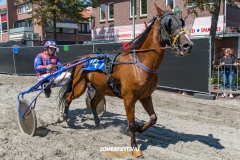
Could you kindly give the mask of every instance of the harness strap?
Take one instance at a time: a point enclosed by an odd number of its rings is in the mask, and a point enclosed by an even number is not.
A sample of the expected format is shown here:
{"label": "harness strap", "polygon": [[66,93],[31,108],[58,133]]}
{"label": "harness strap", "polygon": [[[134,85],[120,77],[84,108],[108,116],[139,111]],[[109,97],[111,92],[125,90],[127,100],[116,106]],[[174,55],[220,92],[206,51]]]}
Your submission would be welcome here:
{"label": "harness strap", "polygon": [[136,64],[141,68],[148,72],[153,73],[157,73],[157,70],[151,69],[147,67],[138,61],[137,54],[136,56],[136,51],[141,51],[139,50],[135,50],[134,48],[133,52],[134,56],[134,61],[132,62],[108,62],[114,65],[125,64]]}
{"label": "harness strap", "polygon": [[157,70],[152,69],[148,68],[138,61],[137,64],[138,66],[148,72],[153,73],[157,73]]}
{"label": "harness strap", "polygon": [[134,49],[134,58],[135,64],[136,64],[141,68],[148,72],[153,73],[157,73],[157,70],[151,69],[145,66],[141,63],[139,62],[136,54],[136,52]]}

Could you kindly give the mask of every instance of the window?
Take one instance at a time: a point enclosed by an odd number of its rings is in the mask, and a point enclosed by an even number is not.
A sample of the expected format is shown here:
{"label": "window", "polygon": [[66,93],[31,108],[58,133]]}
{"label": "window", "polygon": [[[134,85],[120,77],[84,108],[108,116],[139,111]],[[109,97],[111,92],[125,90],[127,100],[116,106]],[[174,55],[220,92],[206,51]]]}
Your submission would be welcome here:
{"label": "window", "polygon": [[90,33],[91,31],[89,24],[86,24],[87,32]]}
{"label": "window", "polygon": [[75,29],[69,28],[60,28],[63,30],[60,30],[60,33],[75,33]]}
{"label": "window", "polygon": [[26,12],[24,5],[19,6],[17,8],[17,12],[18,14],[22,14]]}
{"label": "window", "polygon": [[82,32],[81,25],[80,23],[78,26],[78,31],[79,33]]}
{"label": "window", "polygon": [[32,27],[32,21],[20,20],[22,21],[18,21],[14,23],[14,28],[25,27]]}
{"label": "window", "polygon": [[[49,33],[53,33],[53,28],[46,28],[46,32]],[[56,28],[56,32],[58,33],[62,33],[62,28]]]}
{"label": "window", "polygon": [[140,16],[147,15],[147,0],[140,0]]}
{"label": "window", "polygon": [[82,33],[83,32],[87,31],[86,30],[85,24],[81,24]]}
{"label": "window", "polygon": [[108,20],[113,20],[114,18],[114,3],[112,2],[110,3],[108,3]]}
{"label": "window", "polygon": [[27,21],[27,27],[32,27],[32,21]]}
{"label": "window", "polygon": [[105,21],[106,12],[105,9],[105,4],[100,4],[100,21]]}
{"label": "window", "polygon": [[133,12],[132,8],[133,10],[133,4],[134,6],[134,12],[135,14],[134,15],[136,16],[136,0],[130,0],[130,17],[133,17]]}
{"label": "window", "polygon": [[[214,3],[214,0],[210,0],[207,2],[203,2],[204,6],[206,4],[210,4]],[[194,7],[195,5],[195,3],[193,2],[189,3],[188,2],[188,7]]]}
{"label": "window", "polygon": [[4,14],[0,14],[1,22],[3,22],[7,21],[7,17],[5,12]]}
{"label": "window", "polygon": [[1,29],[3,33],[8,31],[7,28],[7,21],[6,23],[7,19],[6,13],[2,14],[0,14],[0,23],[1,21],[0,26],[0,31],[1,33]]}
{"label": "window", "polygon": [[78,25],[78,32],[81,33],[91,33],[91,31],[89,27],[89,24],[87,23],[82,23]]}
{"label": "window", "polygon": [[63,20],[63,23],[70,23],[75,24],[77,23],[73,20]]}
{"label": "window", "polygon": [[20,14],[21,12],[21,7],[18,6],[17,9],[17,14]]}
{"label": "window", "polygon": [[193,2],[189,3],[188,2],[188,7],[194,7],[195,5],[195,3]]}
{"label": "window", "polygon": [[32,6],[30,3],[28,4],[21,5],[17,7],[17,14],[21,14],[29,12],[33,11],[32,10]]}
{"label": "window", "polygon": [[32,5],[30,3],[25,5],[26,9],[26,12],[28,12],[32,11]]}
{"label": "window", "polygon": [[166,6],[169,5],[170,5],[173,10],[174,6],[174,0],[166,0]]}
{"label": "window", "polygon": [[2,30],[3,33],[8,31],[7,28],[7,22],[3,22],[2,24],[1,22]]}

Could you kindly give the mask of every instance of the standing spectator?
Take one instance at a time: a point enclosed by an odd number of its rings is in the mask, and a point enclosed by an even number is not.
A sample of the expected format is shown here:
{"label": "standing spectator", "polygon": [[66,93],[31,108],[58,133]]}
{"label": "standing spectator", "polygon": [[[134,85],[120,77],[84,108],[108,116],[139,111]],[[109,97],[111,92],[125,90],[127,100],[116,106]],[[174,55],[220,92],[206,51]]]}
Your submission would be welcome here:
{"label": "standing spectator", "polygon": [[168,4],[166,8],[167,11],[172,12],[173,12],[171,5]]}
{"label": "standing spectator", "polygon": [[[223,90],[225,90],[227,89],[227,85],[229,85],[229,97],[232,98],[233,98],[232,92],[233,88],[234,69],[233,66],[239,65],[238,64],[237,62],[236,64],[236,59],[234,55],[232,55],[232,50],[229,48],[227,48],[226,50],[225,48],[224,55],[221,60],[220,65],[224,66],[223,67],[222,71],[223,83]],[[226,91],[224,91],[222,97],[224,98],[228,96]]]}

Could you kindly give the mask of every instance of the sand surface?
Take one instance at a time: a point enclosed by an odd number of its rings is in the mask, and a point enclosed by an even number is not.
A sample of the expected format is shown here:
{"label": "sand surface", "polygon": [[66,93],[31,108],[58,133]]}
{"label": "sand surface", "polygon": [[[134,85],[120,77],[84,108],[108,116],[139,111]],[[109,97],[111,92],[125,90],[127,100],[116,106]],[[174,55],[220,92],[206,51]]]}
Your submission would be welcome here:
{"label": "sand surface", "polygon": [[[0,77],[0,112],[1,116],[0,121],[0,159],[103,159],[136,159],[124,153],[116,152],[100,152],[100,147],[130,147],[130,134],[126,131],[127,125],[127,121],[122,99],[106,96],[107,110],[101,119],[102,130],[91,130],[94,126],[94,121],[85,103],[85,95],[78,99],[73,101],[70,107],[69,116],[69,121],[58,124],[55,123],[59,114],[56,100],[59,88],[54,88],[51,98],[46,99],[42,93],[38,99],[35,110],[37,119],[37,132],[42,134],[32,137],[20,131],[17,121],[17,95],[22,91],[29,89],[36,81],[36,77],[32,76],[25,76],[7,75],[1,74]],[[177,93],[157,90],[152,94],[153,103],[158,117],[157,123],[142,134],[136,133],[137,142],[144,155],[143,159],[169,159],[173,160],[178,159],[240,159],[240,102],[239,98],[231,99],[203,100],[194,98],[188,95],[181,95]],[[140,124],[142,124],[150,119],[139,102],[136,105],[136,121]],[[36,96],[38,92],[26,94],[25,98],[30,101]]]}

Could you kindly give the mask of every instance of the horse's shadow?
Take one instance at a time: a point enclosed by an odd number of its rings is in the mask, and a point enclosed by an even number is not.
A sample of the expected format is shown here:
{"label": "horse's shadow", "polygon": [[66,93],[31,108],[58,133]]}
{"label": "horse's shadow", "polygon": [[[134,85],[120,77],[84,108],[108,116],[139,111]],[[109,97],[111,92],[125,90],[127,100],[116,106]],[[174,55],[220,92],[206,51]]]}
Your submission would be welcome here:
{"label": "horse's shadow", "polygon": [[[84,129],[84,127],[80,127],[82,126],[76,124],[76,117],[80,115],[80,117],[84,117],[85,113],[89,113],[90,115],[90,111],[86,108],[87,109],[77,109],[73,111],[71,109],[69,112],[69,119],[67,123],[68,125],[68,127],[64,126],[66,125],[58,124],[60,123],[55,122],[41,126],[40,126],[36,128],[34,136],[45,137],[50,133],[53,133],[57,135],[57,134],[61,134],[60,132],[51,130],[47,127],[50,125],[55,126],[60,126],[64,128],[68,128],[69,126],[69,128],[78,129]],[[85,128],[89,128],[90,126],[91,125],[86,125]],[[86,119],[85,117],[86,120],[82,120],[82,122],[87,120],[88,119],[85,115]]]}
{"label": "horse's shadow", "polygon": [[[88,123],[84,123],[88,120],[91,119],[94,121],[95,120],[91,118],[91,113],[88,108],[84,108],[86,109],[81,109],[69,110],[68,114],[69,118],[67,122],[67,124],[69,128],[78,129],[88,129],[92,127],[93,126],[86,124]],[[82,123],[79,125],[77,124]],[[78,117],[80,118],[77,118]]]}
{"label": "horse's shadow", "polygon": [[222,149],[226,148],[219,143],[220,139],[214,138],[212,134],[208,134],[208,136],[200,135],[189,134],[181,133],[168,129],[163,126],[156,125],[151,127],[143,133],[136,136],[140,139],[138,139],[138,143],[141,144],[141,149],[146,150],[149,145],[156,146],[164,148],[166,148],[171,144],[176,144],[179,142],[192,142],[197,141],[203,144],[207,145],[216,149]]}
{"label": "horse's shadow", "polygon": [[[143,133],[137,133],[136,136],[138,140],[138,144],[141,144],[141,150],[146,150],[149,145],[154,146],[165,148],[172,144],[176,144],[181,141],[184,142],[192,142],[197,141],[204,144],[214,148],[217,149],[222,149],[226,148],[219,143],[220,139],[216,138],[215,139],[211,133],[210,132],[208,136],[200,135],[188,134],[177,132],[160,125],[156,124],[152,126],[147,130]],[[118,114],[109,112],[105,112],[103,116],[100,120],[105,122],[101,125],[105,128],[107,128],[111,126],[116,126],[116,127],[120,126],[120,128],[119,132],[126,135],[130,136],[129,132],[126,131],[127,126],[127,122],[126,115]],[[82,119],[86,118],[87,117],[82,114],[82,112],[87,113],[91,113],[86,109],[75,109],[77,110],[73,110],[69,111],[69,115],[72,115],[69,120],[68,123],[69,128],[80,129],[86,128],[89,129],[95,126],[90,125],[84,120],[81,121],[84,122],[81,126],[76,126],[74,122],[74,118],[72,117],[77,116],[82,117]],[[146,122],[142,121],[136,120],[139,124],[140,125],[141,125]],[[90,120],[94,121],[94,118]],[[125,117],[125,119],[123,118],[121,117]],[[119,117],[120,115],[121,119]]]}

